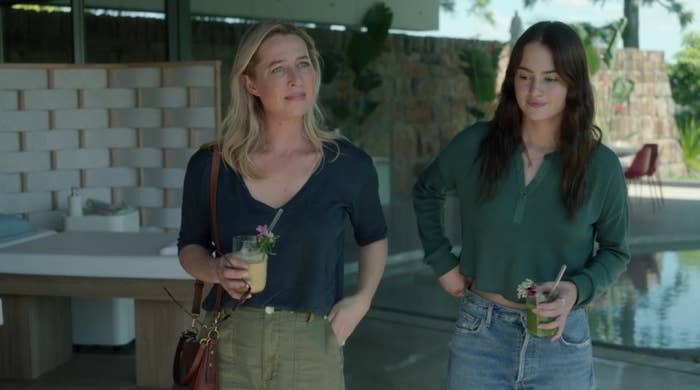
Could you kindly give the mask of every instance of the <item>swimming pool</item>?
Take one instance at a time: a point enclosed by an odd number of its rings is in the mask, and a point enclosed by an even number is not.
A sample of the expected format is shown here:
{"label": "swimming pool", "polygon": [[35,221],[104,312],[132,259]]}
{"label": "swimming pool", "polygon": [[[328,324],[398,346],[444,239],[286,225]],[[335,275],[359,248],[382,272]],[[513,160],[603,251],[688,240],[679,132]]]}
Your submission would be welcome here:
{"label": "swimming pool", "polygon": [[605,295],[595,301],[589,309],[590,324],[593,340],[632,347],[667,349],[685,349],[700,348],[700,277],[700,250],[689,251],[674,251],[640,254],[633,256],[626,272]]}
{"label": "swimming pool", "polygon": [[[680,251],[674,250],[637,254],[633,255],[627,270],[605,295],[595,301],[588,309],[592,337],[595,341],[637,348],[676,349],[700,349],[700,272],[700,248]],[[414,269],[392,275],[386,275],[379,287],[373,303],[373,308],[405,314],[453,322],[457,307],[457,300],[445,293],[439,285],[432,270],[425,266],[417,259]],[[354,292],[354,286],[347,286],[349,294]]]}

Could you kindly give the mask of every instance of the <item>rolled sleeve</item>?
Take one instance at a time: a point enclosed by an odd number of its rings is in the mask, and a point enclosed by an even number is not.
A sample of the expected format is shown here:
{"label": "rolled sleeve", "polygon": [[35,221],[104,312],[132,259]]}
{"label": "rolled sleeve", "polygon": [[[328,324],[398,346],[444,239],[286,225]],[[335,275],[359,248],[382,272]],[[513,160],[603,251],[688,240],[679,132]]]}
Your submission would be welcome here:
{"label": "rolled sleeve", "polygon": [[350,212],[350,220],[354,230],[354,235],[356,242],[361,247],[386,238],[387,231],[387,227],[379,197],[378,186],[378,179],[376,170],[370,161],[366,169],[366,180],[360,187],[354,198]]}
{"label": "rolled sleeve", "polygon": [[452,246],[445,233],[444,210],[447,192],[455,189],[455,183],[449,174],[445,173],[441,166],[444,155],[450,151],[446,150],[421,173],[413,190],[413,199],[419,234],[425,253],[424,261],[433,268],[436,275],[440,276],[459,264],[458,258],[451,252]]}
{"label": "rolled sleeve", "polygon": [[200,150],[193,155],[188,163],[183,186],[183,195],[181,209],[181,224],[178,239],[178,250],[182,249],[185,245],[197,244],[209,249],[213,249],[211,241],[211,233],[209,203],[209,189],[211,157],[211,152],[204,150]]}
{"label": "rolled sleeve", "polygon": [[600,216],[594,225],[596,232],[596,240],[598,244],[598,250],[582,270],[569,276],[565,280],[571,281],[577,286],[578,292],[577,306],[588,304],[612,285],[625,270],[630,260],[630,253],[628,245],[629,223],[626,187],[622,171],[619,162],[617,168],[608,183],[606,195],[603,202]]}

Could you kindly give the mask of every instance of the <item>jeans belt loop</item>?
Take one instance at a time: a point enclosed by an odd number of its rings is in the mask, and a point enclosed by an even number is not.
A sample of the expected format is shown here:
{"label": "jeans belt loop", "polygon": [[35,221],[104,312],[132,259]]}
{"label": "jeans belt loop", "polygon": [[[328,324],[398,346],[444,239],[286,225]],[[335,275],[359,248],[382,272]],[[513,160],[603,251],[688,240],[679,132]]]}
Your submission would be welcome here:
{"label": "jeans belt loop", "polygon": [[487,328],[490,327],[492,317],[494,306],[493,304],[489,304],[487,309],[485,321],[486,321],[486,326]]}

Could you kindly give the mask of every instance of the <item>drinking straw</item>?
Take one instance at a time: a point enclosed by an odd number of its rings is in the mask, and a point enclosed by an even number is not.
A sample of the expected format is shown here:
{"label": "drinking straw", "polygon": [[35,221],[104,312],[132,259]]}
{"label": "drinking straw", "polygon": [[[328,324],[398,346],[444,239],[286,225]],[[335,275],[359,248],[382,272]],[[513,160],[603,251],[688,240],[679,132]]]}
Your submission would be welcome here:
{"label": "drinking straw", "polygon": [[553,287],[550,291],[548,295],[552,297],[556,296],[554,295],[555,292],[558,286],[558,285],[562,278],[567,267],[566,265],[562,265],[562,266],[555,280],[554,286]]}
{"label": "drinking straw", "polygon": [[283,212],[283,210],[282,208],[278,209],[278,210],[268,228],[269,233],[270,232],[272,232],[279,219]]}

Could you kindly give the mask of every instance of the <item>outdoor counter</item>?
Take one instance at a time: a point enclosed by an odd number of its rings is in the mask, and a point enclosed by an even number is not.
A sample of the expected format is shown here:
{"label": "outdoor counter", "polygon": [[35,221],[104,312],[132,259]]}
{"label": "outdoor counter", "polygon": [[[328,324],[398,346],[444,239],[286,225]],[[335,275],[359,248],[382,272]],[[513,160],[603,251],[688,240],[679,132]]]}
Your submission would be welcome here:
{"label": "outdoor counter", "polygon": [[3,305],[4,323],[0,328],[0,377],[33,379],[70,359],[72,352],[70,297],[121,297],[135,299],[135,341],[136,381],[138,386],[168,388],[172,385],[171,366],[176,342],[180,332],[192,322],[164,293],[163,287],[167,287],[186,308],[191,307],[193,279],[182,269],[176,256],[159,254],[161,249],[175,242],[175,233],[66,232],[43,236],[0,249],[0,295]]}

